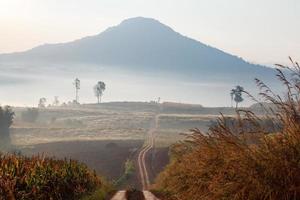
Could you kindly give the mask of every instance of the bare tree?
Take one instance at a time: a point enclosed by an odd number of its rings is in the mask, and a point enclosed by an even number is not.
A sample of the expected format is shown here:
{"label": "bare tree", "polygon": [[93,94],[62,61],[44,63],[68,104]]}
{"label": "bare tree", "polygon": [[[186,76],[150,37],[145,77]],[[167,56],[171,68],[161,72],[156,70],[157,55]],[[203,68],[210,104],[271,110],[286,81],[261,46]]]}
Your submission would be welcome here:
{"label": "bare tree", "polygon": [[106,86],[104,82],[100,81],[98,81],[98,82],[94,87],[94,91],[96,98],[97,96],[98,104],[102,101],[101,100],[104,90],[106,89]]}
{"label": "bare tree", "polygon": [[76,93],[75,100],[76,103],[79,103],[79,97],[78,93],[80,88],[80,80],[77,78],[76,78],[73,84],[74,84]]}

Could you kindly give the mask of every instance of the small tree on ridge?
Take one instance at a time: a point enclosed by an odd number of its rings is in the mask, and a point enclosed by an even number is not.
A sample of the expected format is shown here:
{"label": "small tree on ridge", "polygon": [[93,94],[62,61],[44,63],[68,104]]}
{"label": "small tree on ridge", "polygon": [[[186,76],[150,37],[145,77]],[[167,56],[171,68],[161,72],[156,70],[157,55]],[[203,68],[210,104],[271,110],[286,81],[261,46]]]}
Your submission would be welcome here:
{"label": "small tree on ridge", "polygon": [[106,86],[104,82],[100,81],[98,81],[98,82],[94,87],[94,91],[95,95],[97,98],[98,105],[101,101],[101,100],[103,93],[106,88]]}

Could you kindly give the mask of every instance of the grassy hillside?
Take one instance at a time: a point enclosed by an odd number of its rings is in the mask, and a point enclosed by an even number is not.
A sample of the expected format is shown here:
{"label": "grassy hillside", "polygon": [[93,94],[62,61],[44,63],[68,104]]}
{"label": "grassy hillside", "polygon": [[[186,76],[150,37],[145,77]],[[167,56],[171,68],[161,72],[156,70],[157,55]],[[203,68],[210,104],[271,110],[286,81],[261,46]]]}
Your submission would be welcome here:
{"label": "grassy hillside", "polygon": [[221,199],[226,200],[238,200],[242,199],[255,200],[260,200],[265,199],[274,200],[283,199],[281,200],[300,199],[300,111],[299,104],[300,90],[299,86],[300,74],[300,69],[298,64],[294,64],[293,77],[290,81],[281,71],[278,71],[278,77],[283,83],[287,90],[286,94],[282,97],[275,94],[261,81],[257,81],[258,85],[261,89],[262,98],[271,103],[277,108],[274,110],[269,110],[268,118],[269,122],[267,127],[263,122],[265,118],[260,117],[251,112],[243,110],[238,111],[236,118],[236,123],[230,124],[226,122],[226,118],[220,118],[217,123],[205,133],[198,130],[194,129],[186,142],[173,146],[172,151],[172,160],[170,163],[157,179],[155,187],[158,192],[162,194],[163,199],[198,200],[217,200]]}

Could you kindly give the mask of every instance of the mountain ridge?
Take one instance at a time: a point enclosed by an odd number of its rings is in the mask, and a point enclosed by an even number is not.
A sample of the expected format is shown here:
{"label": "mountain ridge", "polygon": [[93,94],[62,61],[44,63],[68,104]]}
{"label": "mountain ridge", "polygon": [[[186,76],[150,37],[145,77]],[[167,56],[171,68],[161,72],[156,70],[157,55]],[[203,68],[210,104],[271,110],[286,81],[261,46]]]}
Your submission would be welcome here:
{"label": "mountain ridge", "polygon": [[254,75],[258,76],[270,73],[273,69],[260,65],[249,63],[242,58],[183,35],[175,31],[170,27],[161,23],[156,19],[140,17],[136,17],[124,20],[120,24],[108,28],[97,35],[84,37],[73,41],[64,43],[46,44],[35,47],[27,51],[8,54],[0,54],[0,62],[18,62],[41,63],[83,63],[100,65],[109,68],[121,67],[123,69],[142,71],[161,71],[182,73],[188,75],[201,74],[211,76],[217,74],[221,77],[229,76],[235,72],[235,76]]}

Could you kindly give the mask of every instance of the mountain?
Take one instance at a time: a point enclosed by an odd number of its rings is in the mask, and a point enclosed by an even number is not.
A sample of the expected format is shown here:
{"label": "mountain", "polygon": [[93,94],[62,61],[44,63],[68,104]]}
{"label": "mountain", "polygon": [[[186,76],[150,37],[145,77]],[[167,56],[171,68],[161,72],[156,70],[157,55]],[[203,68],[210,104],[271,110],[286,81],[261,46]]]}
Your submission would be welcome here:
{"label": "mountain", "polygon": [[23,63],[34,63],[40,65],[40,63],[74,63],[95,64],[110,69],[121,68],[126,70],[146,72],[167,73],[185,75],[188,77],[200,77],[210,79],[220,79],[224,80],[239,79],[243,80],[243,77],[265,77],[274,72],[273,69],[249,63],[238,57],[227,53],[190,38],[184,36],[176,32],[167,26],[154,19],[138,17],[125,20],[117,26],[109,28],[98,35],[87,37],[67,43],[53,44],[46,44],[24,52],[0,55],[0,63],[14,62]]}

